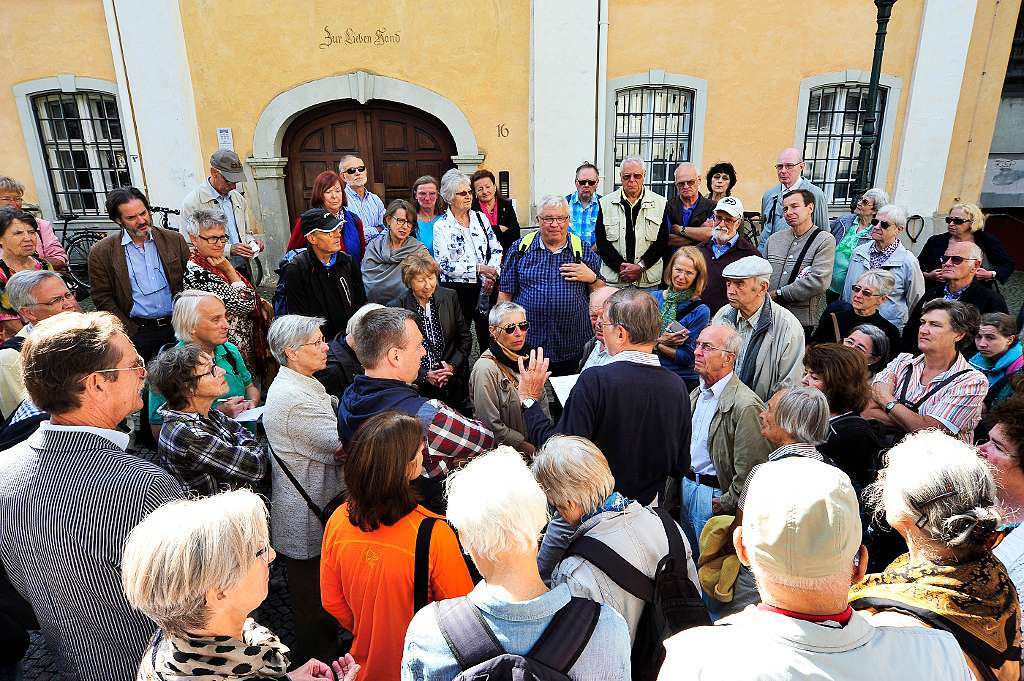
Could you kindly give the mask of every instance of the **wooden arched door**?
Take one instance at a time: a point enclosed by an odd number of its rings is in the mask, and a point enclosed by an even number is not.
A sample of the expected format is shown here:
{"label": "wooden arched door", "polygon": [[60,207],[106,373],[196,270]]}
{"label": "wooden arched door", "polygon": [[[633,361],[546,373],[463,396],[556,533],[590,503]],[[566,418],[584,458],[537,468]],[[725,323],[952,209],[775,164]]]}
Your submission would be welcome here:
{"label": "wooden arched door", "polygon": [[375,101],[363,106],[352,100],[341,100],[318,107],[299,116],[289,127],[284,138],[282,148],[288,159],[286,174],[289,212],[293,223],[297,215],[308,207],[315,178],[321,171],[337,169],[340,158],[347,154],[358,154],[368,166],[368,187],[384,185],[382,199],[385,204],[396,198],[409,198],[412,184],[419,176],[428,174],[437,177],[454,166],[451,159],[456,150],[451,134],[439,120],[420,110],[396,103]]}

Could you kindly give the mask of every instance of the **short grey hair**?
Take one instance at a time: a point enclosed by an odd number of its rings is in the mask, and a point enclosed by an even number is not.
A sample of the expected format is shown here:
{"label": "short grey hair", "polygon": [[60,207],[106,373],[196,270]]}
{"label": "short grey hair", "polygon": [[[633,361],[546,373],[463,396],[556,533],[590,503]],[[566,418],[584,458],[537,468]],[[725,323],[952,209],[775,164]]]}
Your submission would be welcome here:
{"label": "short grey hair", "polygon": [[281,366],[288,366],[286,350],[290,349],[295,350],[307,341],[310,336],[327,322],[325,318],[289,314],[276,318],[272,323],[268,331],[267,340],[271,353]]}
{"label": "short grey hair", "polygon": [[902,229],[906,228],[908,215],[906,209],[896,204],[886,204],[876,210],[876,219],[882,220],[883,218],[888,218],[887,221],[897,225]]}
{"label": "short grey hair", "polygon": [[887,192],[880,188],[871,188],[864,193],[862,198],[870,199],[876,211],[882,207],[888,205],[890,202],[890,198]]}
{"label": "short grey hair", "polygon": [[611,296],[605,304],[608,314],[608,321],[612,324],[623,327],[629,334],[630,340],[633,344],[654,343],[660,334],[660,314],[657,304],[652,296],[645,291],[635,288],[623,288]]}
{"label": "short grey hair", "polygon": [[183,231],[190,236],[197,236],[200,232],[212,227],[219,226],[225,227],[225,233],[228,219],[224,211],[218,208],[204,208],[195,211],[184,220]]}
{"label": "short grey hair", "polygon": [[346,336],[352,336],[357,325],[365,314],[373,310],[385,307],[384,305],[377,303],[366,303],[352,314],[346,324],[345,332]]}
{"label": "short grey hair", "polygon": [[40,284],[47,279],[55,279],[64,283],[63,277],[51,270],[23,270],[12,275],[4,289],[8,297],[10,308],[17,312],[24,307],[39,303],[31,292]]}
{"label": "short grey hair", "polygon": [[801,386],[787,390],[777,402],[775,420],[779,427],[799,442],[817,445],[827,441],[829,432],[829,408],[827,399],[821,391],[814,387]]}
{"label": "short grey hair", "polygon": [[896,279],[894,275],[885,269],[876,268],[867,270],[859,277],[858,282],[865,281],[868,286],[875,288],[882,297],[886,297],[892,292],[896,285]]}
{"label": "short grey hair", "polygon": [[491,326],[497,326],[506,315],[513,314],[521,314],[526,315],[526,311],[524,307],[516,303],[509,301],[498,302],[489,312],[488,317],[488,324]]}
{"label": "short grey hair", "polygon": [[206,593],[212,589],[227,590],[237,585],[258,561],[269,560],[256,555],[261,550],[270,547],[266,505],[258,495],[245,488],[209,496],[172,501],[157,508],[132,529],[127,538],[122,556],[121,575],[122,587],[130,605],[150,618],[162,629],[175,636],[183,636],[206,627],[211,613],[206,602]]}
{"label": "short grey hair", "polygon": [[847,335],[848,336],[857,330],[867,336],[872,342],[872,346],[873,354],[879,358],[878,362],[888,360],[891,351],[891,347],[889,337],[882,329],[875,325],[871,324],[862,324],[853,328]]}
{"label": "short grey hair", "polygon": [[956,332],[963,334],[963,338],[957,343],[958,347],[972,342],[978,331],[981,321],[981,314],[974,305],[958,301],[945,300],[944,298],[936,298],[925,303],[922,309],[921,315],[932,311],[939,310],[946,312],[949,319],[951,328]]}
{"label": "short grey hair", "polygon": [[207,297],[222,302],[218,296],[211,292],[193,289],[188,289],[179,293],[174,298],[171,321],[175,336],[180,341],[187,343],[193,342],[193,333],[199,321],[199,312],[198,308],[201,301]]}
{"label": "short grey hair", "polygon": [[984,255],[982,250],[978,244],[974,242],[967,242],[968,250],[968,257],[978,261],[980,268]]}
{"label": "short grey hair", "polygon": [[470,185],[470,177],[457,168],[453,168],[444,173],[440,182],[439,192],[446,203],[450,204],[456,192],[463,184]]}
{"label": "short grey hair", "polygon": [[406,320],[415,320],[412,312],[403,308],[385,307],[367,312],[353,329],[354,350],[360,363],[367,369],[373,369],[379,366],[387,351],[394,347],[403,347],[406,333]]}
{"label": "short grey hair", "polygon": [[723,345],[723,349],[737,356],[743,347],[743,339],[734,325],[724,324],[713,324],[706,328],[714,327],[722,329],[726,331],[726,336]]}
{"label": "short grey hair", "polygon": [[621,162],[619,168],[620,175],[622,170],[629,163],[640,164],[646,176],[646,162],[640,155],[627,155]]}
{"label": "short grey hair", "polygon": [[0,191],[4,191],[24,196],[25,189],[24,185],[12,177],[6,176],[0,176]]}
{"label": "short grey hair", "polygon": [[972,446],[937,430],[931,429],[909,434],[885,455],[885,465],[877,480],[865,489],[864,496],[877,515],[885,517],[890,525],[902,519],[908,519],[928,537],[962,553],[960,559],[988,551],[988,541],[1002,520],[997,507],[996,487],[991,467],[980,457]]}
{"label": "short grey hair", "polygon": [[354,159],[363,160],[361,156],[354,154],[346,154],[341,157],[338,163],[339,172],[342,172],[342,167],[346,161],[352,160]]}
{"label": "short grey hair", "polygon": [[565,208],[568,212],[568,203],[564,196],[551,194],[543,196],[536,204],[536,210],[538,217],[546,207],[552,207]]}
{"label": "short grey hair", "polygon": [[576,436],[556,435],[547,440],[538,452],[531,466],[533,473],[551,504],[558,508],[567,508],[569,501],[575,501],[584,515],[596,511],[614,490],[615,482],[606,458],[597,446],[589,440]]}

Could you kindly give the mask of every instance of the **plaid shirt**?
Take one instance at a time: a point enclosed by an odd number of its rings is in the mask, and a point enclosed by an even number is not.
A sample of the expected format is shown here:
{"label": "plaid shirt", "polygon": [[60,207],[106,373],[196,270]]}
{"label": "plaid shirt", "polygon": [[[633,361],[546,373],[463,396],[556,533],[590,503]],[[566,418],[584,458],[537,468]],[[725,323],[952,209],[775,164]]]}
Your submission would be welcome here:
{"label": "plaid shirt", "polygon": [[580,202],[577,191],[566,196],[570,211],[570,220],[569,231],[577,236],[588,245],[593,245],[595,241],[595,227],[599,209],[600,194],[596,192],[586,207]]}
{"label": "plaid shirt", "polygon": [[[581,282],[568,282],[561,275],[560,266],[574,263],[574,255],[569,240],[558,252],[551,252],[544,245],[539,234],[525,252],[519,252],[520,239],[511,246],[500,281],[500,291],[511,295],[514,302],[524,307],[530,324],[527,341],[533,347],[541,347],[552,362],[559,362],[579,357],[585,345],[594,334],[589,317],[589,286]],[[582,253],[582,263],[586,265],[601,279],[599,258],[585,246]]]}
{"label": "plaid shirt", "polygon": [[223,490],[255,485],[264,480],[269,468],[268,458],[253,434],[237,422],[215,409],[211,409],[207,416],[175,411],[165,407],[163,411],[164,423],[160,433],[158,448],[161,465],[181,483],[186,492],[206,496],[215,494]]}
{"label": "plaid shirt", "polygon": [[473,458],[494,448],[496,443],[493,433],[480,422],[466,418],[438,400],[428,400],[420,411],[420,415],[424,415],[424,410],[435,410],[427,425],[427,443],[428,451],[424,462],[425,474],[434,479],[443,479],[450,473]]}
{"label": "plaid shirt", "polygon": [[[948,370],[937,375],[927,384],[922,383],[925,366],[925,355],[914,356],[908,353],[901,353],[881,372],[875,378],[874,383],[887,383],[893,387],[894,397],[904,403],[917,401],[929,391],[932,385],[940,382],[948,376],[966,370],[971,370],[958,377],[924,401],[916,411],[919,415],[932,417],[941,423],[955,436],[967,443],[973,443],[973,431],[981,419],[984,399],[988,390],[988,381],[985,375],[975,369],[959,353],[953,364]],[[903,385],[909,368],[910,377],[904,394]]]}

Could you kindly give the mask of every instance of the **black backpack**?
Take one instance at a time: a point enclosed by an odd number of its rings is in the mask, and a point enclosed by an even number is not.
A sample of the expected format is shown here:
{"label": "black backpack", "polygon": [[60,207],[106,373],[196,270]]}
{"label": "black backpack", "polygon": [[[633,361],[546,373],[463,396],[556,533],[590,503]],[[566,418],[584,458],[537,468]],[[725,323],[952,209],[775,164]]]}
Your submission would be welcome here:
{"label": "black backpack", "polygon": [[586,647],[600,617],[600,605],[587,599],[573,597],[568,604],[559,610],[529,652],[525,656],[507,653],[494,634],[475,605],[467,597],[435,602],[435,617],[442,634],[462,671],[455,677],[455,681],[502,680],[527,681],[569,681],[568,673]]}
{"label": "black backpack", "polygon": [[688,577],[685,545],[679,530],[669,513],[661,508],[653,508],[662,522],[668,539],[669,553],[659,561],[653,579],[645,575],[608,546],[598,540],[584,535],[574,540],[565,552],[565,556],[578,555],[599,569],[620,587],[645,603],[636,631],[631,654],[633,681],[643,681],[656,679],[665,656],[664,640],[683,630],[711,623],[699,590]]}

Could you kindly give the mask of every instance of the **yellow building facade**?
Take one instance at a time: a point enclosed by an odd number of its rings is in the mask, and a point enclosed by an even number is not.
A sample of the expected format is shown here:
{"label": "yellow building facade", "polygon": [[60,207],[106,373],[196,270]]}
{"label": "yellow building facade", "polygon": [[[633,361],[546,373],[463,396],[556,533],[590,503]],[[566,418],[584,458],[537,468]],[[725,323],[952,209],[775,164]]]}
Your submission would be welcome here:
{"label": "yellow building facade", "polygon": [[[399,0],[380,4],[297,0],[220,2],[209,0],[34,0],[7,6],[0,75],[0,136],[6,148],[0,173],[18,178],[48,219],[70,211],[101,225],[103,191],[127,179],[146,190],[154,204],[173,207],[206,176],[209,155],[220,146],[231,146],[246,164],[245,192],[270,247],[270,259],[283,251],[293,217],[305,207],[315,172],[335,166],[342,153],[357,152],[368,162],[372,183],[388,198],[405,195],[415,176],[449,169],[506,171],[522,223],[531,220],[529,206],[544,194],[573,192],[573,169],[584,160],[599,165],[605,192],[614,188],[617,160],[637,151],[649,161],[648,177],[659,191],[671,192],[671,168],[684,159],[704,170],[720,160],[733,162],[740,180],[735,190],[749,211],[759,209],[761,193],[776,182],[773,166],[778,151],[792,145],[805,150],[810,178],[826,188],[833,213],[846,210],[874,45],[875,6],[865,0],[841,0],[795,5],[784,0],[677,3],[670,0],[509,0],[468,4]],[[895,201],[929,220],[956,202],[979,199],[1021,0],[899,0],[893,9],[882,67],[881,137],[873,184],[889,191]]]}

